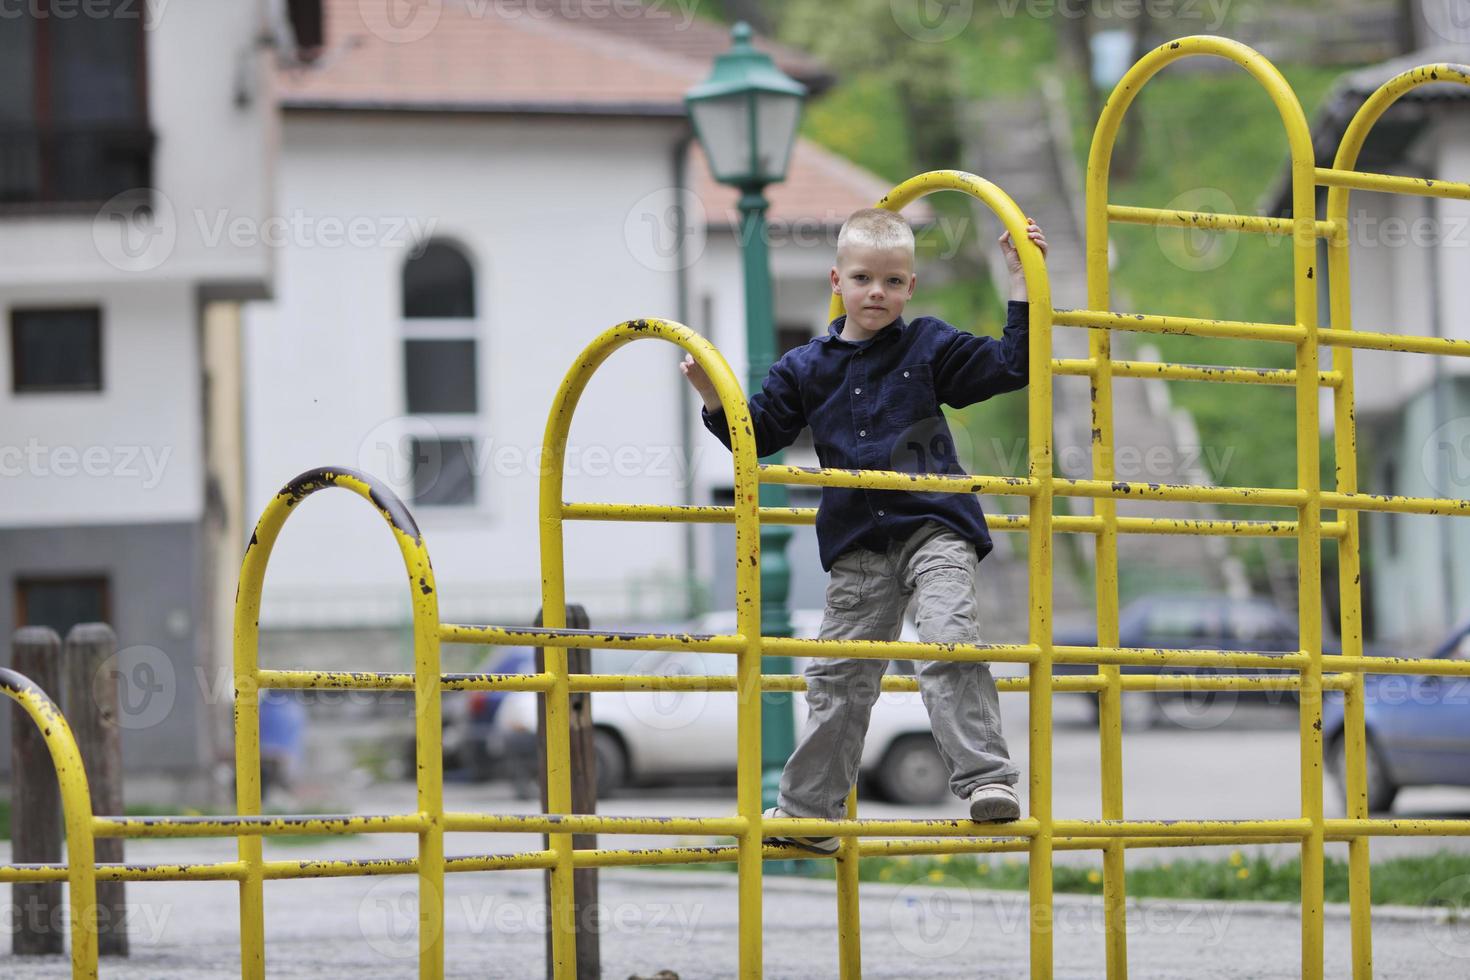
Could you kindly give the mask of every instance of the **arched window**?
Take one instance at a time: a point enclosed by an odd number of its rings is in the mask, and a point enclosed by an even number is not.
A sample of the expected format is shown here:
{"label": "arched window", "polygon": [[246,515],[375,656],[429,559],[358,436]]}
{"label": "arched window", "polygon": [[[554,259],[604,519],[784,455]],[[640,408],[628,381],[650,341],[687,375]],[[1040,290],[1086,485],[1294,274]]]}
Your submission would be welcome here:
{"label": "arched window", "polygon": [[472,319],[475,315],[474,273],[468,258],[458,246],[441,240],[431,240],[420,253],[405,262],[403,273],[403,315],[405,319],[430,318]]}
{"label": "arched window", "polygon": [[478,476],[476,463],[480,432],[475,274],[471,260],[460,246],[443,240],[432,240],[405,262],[402,274],[402,301],[406,412],[410,415],[431,417],[432,434],[412,438],[412,499],[418,505],[466,507],[475,505]]}

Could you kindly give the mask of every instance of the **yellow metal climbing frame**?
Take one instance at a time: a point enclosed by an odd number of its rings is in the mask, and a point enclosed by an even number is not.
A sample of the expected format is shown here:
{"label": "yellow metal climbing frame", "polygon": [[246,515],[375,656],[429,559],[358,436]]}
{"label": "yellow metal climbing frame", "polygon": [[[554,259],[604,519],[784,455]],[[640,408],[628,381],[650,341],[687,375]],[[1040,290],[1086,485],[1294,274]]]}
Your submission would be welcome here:
{"label": "yellow metal climbing frame", "polygon": [[[1470,501],[1361,494],[1356,485],[1353,348],[1468,356],[1470,342],[1352,330],[1350,318],[1347,200],[1351,188],[1470,199],[1470,184],[1354,172],[1358,152],[1376,119],[1406,91],[1431,81],[1470,84],[1467,66],[1431,64],[1394,77],[1352,119],[1331,168],[1316,168],[1304,111],[1280,73],[1253,49],[1221,37],[1189,37],[1157,47],[1128,71],[1104,107],[1091,148],[1086,199],[1088,310],[1053,310],[1043,258],[1026,238],[1023,211],[993,183],[954,170],[924,174],[900,185],[878,204],[895,210],[934,190],[967,192],[990,208],[1019,244],[1030,303],[1029,469],[1027,477],[931,476],[757,465],[746,400],[728,364],[709,342],[680,324],[653,319],[624,322],[599,335],[578,358],[558,389],[545,433],[539,519],[545,628],[441,624],[426,545],[403,503],[369,477],[336,468],[303,473],[272,500],[254,531],[241,573],[235,625],[235,707],[238,817],[93,817],[76,745],[54,705],[23,677],[0,669],[0,687],[41,725],[61,782],[68,846],[66,865],[0,867],[0,881],[69,880],[74,977],[96,977],[95,880],[233,880],[239,883],[243,978],[264,977],[263,881],[343,875],[418,874],[420,977],[443,977],[445,873],[518,868],[551,870],[553,974],[576,976],[572,874],[574,868],[734,861],[739,873],[739,973],[751,979],[762,975],[762,860],[805,853],[761,845],[766,833],[834,834],[844,839],[836,856],[841,976],[861,975],[857,864],[867,855],[1022,852],[1029,854],[1031,975],[1052,976],[1052,851],[1086,849],[1102,851],[1108,977],[1127,976],[1124,849],[1230,843],[1293,843],[1301,846],[1301,975],[1323,976],[1323,846],[1328,841],[1349,842],[1353,976],[1371,977],[1368,841],[1375,835],[1470,835],[1470,820],[1372,820],[1366,816],[1363,672],[1470,675],[1470,662],[1363,657],[1357,512],[1470,515]],[[858,820],[853,798],[847,820],[762,819],[759,690],[801,690],[801,678],[761,675],[761,655],[826,656],[1002,661],[1028,664],[1028,676],[1000,680],[1002,691],[1026,691],[1030,710],[1029,816],[979,829],[968,821]],[[760,635],[759,523],[811,524],[814,510],[758,506],[760,482],[1023,496],[1029,513],[988,517],[991,528],[1029,534],[1029,642],[973,645],[820,641]],[[351,490],[378,510],[399,543],[413,604],[415,666],[412,674],[260,669],[257,658],[259,607],[268,557],[284,522],[301,499],[328,486]],[[1198,213],[1108,204],[1109,161],[1121,120],[1144,83],[1173,61],[1192,56],[1225,57],[1263,85],[1279,112],[1290,148],[1293,219]],[[726,408],[734,462],[735,503],[729,506],[670,506],[565,502],[561,496],[564,452],[573,412],[592,374],[617,349],[636,340],[663,340],[689,352],[710,376]],[[1300,704],[1301,817],[1293,819],[1227,821],[1129,821],[1122,818],[1121,692],[1183,690],[1297,690]],[[637,818],[570,815],[568,700],[572,692],[627,689],[733,691],[739,704],[737,812],[722,818]],[[1117,542],[1119,533],[1292,536],[1298,543],[1300,649],[1291,655],[1119,647]],[[417,811],[377,816],[262,817],[257,692],[272,688],[413,690],[417,733]],[[1113,480],[1112,382],[1115,377],[1290,385],[1296,392],[1298,486],[1291,489],[1160,485]],[[736,633],[726,636],[565,630],[563,526],[568,521],[733,522],[737,557]],[[1110,221],[1291,235],[1295,322],[1268,324],[1109,312],[1107,241]],[[539,691],[546,702],[549,813],[531,816],[444,812],[439,704],[442,690]],[[1058,691],[1096,691],[1101,705],[1102,820],[1055,819],[1052,812],[1051,695]],[[1118,361],[1110,356],[1112,330],[1271,340],[1294,345],[1295,368],[1275,371]],[[1098,641],[1095,647],[1054,646],[1051,633],[1052,533],[1090,533],[1096,540]],[[695,650],[736,656],[736,677],[568,675],[566,648]],[[354,861],[264,861],[260,839],[267,834],[404,833],[418,836],[417,859]],[[1063,480],[1052,475],[1052,377],[1087,375],[1093,387],[1092,478]],[[203,865],[94,865],[93,842],[96,837],[238,837],[238,860]],[[545,672],[529,675],[445,674],[438,655],[443,642],[533,645],[547,647]],[[1321,709],[1324,689],[1345,692],[1348,817],[1329,820],[1323,815]],[[1295,508],[1295,521],[1189,520],[1117,516],[1117,498]],[[545,850],[445,858],[444,835],[467,830],[549,834]],[[575,833],[734,836],[735,847],[667,847],[636,850],[573,849]],[[1342,653],[1322,654],[1320,561],[1323,538],[1338,542]],[[1338,486],[1329,492],[1319,486],[1318,392],[1333,391]],[[1197,677],[1119,672],[1131,665],[1294,669],[1295,675]],[[1089,328],[1089,358],[1057,361],[1050,356],[1053,326]],[[1317,326],[1317,239],[1327,241],[1331,330]],[[1093,498],[1091,515],[1052,515],[1057,496]],[[1096,674],[1052,677],[1052,663],[1097,664]],[[1315,220],[1315,190],[1328,187],[1326,219]],[[915,690],[913,678],[885,678],[884,689]],[[1319,367],[1320,345],[1334,349],[1331,370]]]}

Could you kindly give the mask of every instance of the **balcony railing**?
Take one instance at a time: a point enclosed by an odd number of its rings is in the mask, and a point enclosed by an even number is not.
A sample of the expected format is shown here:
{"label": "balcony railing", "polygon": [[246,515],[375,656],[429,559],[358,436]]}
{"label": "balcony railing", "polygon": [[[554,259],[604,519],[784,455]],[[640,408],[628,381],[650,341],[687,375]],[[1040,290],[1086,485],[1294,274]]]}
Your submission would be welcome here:
{"label": "balcony railing", "polygon": [[143,126],[77,126],[73,127],[0,127],[0,208],[62,207],[98,205],[123,191],[151,186],[154,134]]}

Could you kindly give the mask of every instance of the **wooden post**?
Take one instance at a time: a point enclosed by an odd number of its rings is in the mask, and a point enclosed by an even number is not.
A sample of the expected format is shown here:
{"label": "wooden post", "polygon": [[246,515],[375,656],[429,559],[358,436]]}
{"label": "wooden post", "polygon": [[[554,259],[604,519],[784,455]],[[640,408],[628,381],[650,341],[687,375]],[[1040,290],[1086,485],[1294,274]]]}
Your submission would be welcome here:
{"label": "wooden post", "polygon": [[[61,809],[58,778],[40,729],[20,707],[12,704],[12,863],[60,863],[62,847]],[[61,955],[64,950],[65,927],[61,881],[13,883],[12,951],[16,955]],[[59,705],[61,640],[50,627],[27,626],[14,633],[12,667],[38,686]]]}
{"label": "wooden post", "polygon": [[[84,764],[94,815],[123,816],[121,729],[118,724],[119,688],[116,635],[111,627],[101,622],[75,625],[66,636],[63,668],[66,703],[64,712],[74,732]],[[124,881],[99,881],[97,885],[99,952],[103,955],[128,956]],[[95,861],[123,863],[125,842],[123,838],[98,838],[95,843]]]}
{"label": "wooden post", "polygon": [[[572,813],[596,814],[597,777],[590,692],[572,692],[569,698],[570,750]],[[598,901],[598,868],[581,868],[573,871],[574,908],[576,921],[577,980],[598,980],[601,975],[599,922],[593,918]],[[545,705],[544,696],[538,696],[538,721],[537,730],[538,764],[537,768],[541,810],[546,813],[548,805]],[[574,648],[568,650],[568,674],[591,674],[590,649]],[[566,617],[567,628],[588,629],[591,623],[584,606],[568,603]],[[573,834],[573,848],[590,849],[598,846],[595,834]],[[547,977],[552,977],[551,930],[547,931],[546,943]],[[535,668],[538,673],[545,670],[544,647],[535,649]],[[549,869],[543,876],[547,907],[551,908],[551,877]],[[534,622],[539,628],[544,622],[539,611]],[[543,849],[549,848],[549,839],[543,834]]]}

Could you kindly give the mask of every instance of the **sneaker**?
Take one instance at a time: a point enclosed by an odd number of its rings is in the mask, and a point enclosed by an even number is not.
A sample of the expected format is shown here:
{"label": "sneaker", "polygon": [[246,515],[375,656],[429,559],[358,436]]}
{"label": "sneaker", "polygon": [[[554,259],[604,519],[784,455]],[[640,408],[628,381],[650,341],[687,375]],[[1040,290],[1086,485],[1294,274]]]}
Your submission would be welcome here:
{"label": "sneaker", "polygon": [[975,788],[969,796],[969,806],[970,816],[973,821],[982,822],[1013,821],[1020,818],[1020,804],[1018,796],[1012,787],[1004,783],[988,783]]}
{"label": "sneaker", "polygon": [[[764,844],[783,846],[793,846],[824,855],[831,855],[837,852],[841,839],[835,836],[812,837],[790,836],[785,837],[769,836],[762,839]],[[763,811],[764,818],[788,818],[793,816],[776,806]]]}

